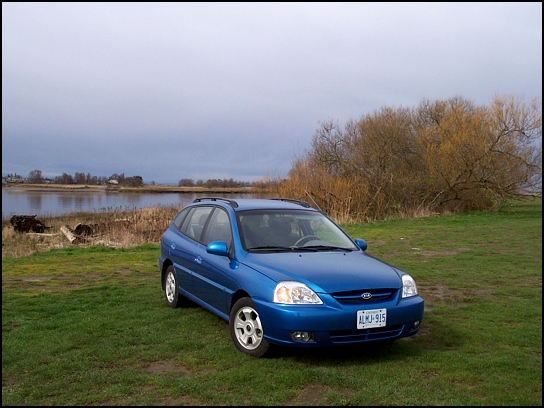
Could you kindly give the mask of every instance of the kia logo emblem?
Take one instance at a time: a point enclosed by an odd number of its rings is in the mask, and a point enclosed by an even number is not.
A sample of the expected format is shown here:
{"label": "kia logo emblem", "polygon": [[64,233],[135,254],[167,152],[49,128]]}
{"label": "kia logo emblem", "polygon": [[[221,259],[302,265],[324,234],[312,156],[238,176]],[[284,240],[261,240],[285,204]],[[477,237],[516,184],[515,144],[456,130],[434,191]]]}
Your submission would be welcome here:
{"label": "kia logo emblem", "polygon": [[368,292],[366,292],[362,294],[361,297],[366,300],[370,299],[372,296],[372,294]]}

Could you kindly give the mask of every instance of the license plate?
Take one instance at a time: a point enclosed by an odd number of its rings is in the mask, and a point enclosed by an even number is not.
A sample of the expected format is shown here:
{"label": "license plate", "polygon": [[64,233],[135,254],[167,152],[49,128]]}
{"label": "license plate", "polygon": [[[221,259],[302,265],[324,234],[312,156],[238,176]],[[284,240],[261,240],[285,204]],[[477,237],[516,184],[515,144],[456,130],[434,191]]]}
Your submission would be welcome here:
{"label": "license plate", "polygon": [[386,320],[387,310],[385,309],[361,310],[357,311],[357,329],[365,329],[386,326]]}

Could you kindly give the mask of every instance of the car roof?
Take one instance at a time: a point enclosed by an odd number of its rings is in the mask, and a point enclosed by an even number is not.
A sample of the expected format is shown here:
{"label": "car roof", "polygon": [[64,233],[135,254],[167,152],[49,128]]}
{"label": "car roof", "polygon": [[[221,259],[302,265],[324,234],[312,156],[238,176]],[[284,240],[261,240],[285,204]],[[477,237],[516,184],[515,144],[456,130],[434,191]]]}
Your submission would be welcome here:
{"label": "car roof", "polygon": [[223,207],[229,205],[236,211],[241,211],[263,209],[303,209],[316,211],[316,209],[310,207],[308,203],[304,201],[285,198],[272,198],[268,199],[254,198],[249,198],[231,199],[220,197],[202,197],[194,200],[193,203],[207,203],[211,202],[222,203]]}

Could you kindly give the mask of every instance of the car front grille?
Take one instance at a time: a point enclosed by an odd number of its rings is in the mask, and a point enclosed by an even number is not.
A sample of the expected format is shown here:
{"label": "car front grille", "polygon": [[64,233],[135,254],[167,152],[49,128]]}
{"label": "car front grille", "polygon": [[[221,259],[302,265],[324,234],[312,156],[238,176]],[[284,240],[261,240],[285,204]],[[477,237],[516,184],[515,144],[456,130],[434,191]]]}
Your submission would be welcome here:
{"label": "car front grille", "polygon": [[[333,293],[332,295],[339,303],[344,304],[352,304],[357,303],[366,304],[379,301],[386,301],[392,299],[396,294],[398,289],[373,289],[371,290],[360,290],[354,291]],[[362,295],[369,293],[372,297],[366,298]]]}
{"label": "car front grille", "polygon": [[402,332],[404,325],[400,324],[401,325],[395,325],[375,328],[356,330],[333,331],[329,332],[329,336],[332,343],[344,343],[361,342],[377,340],[384,340],[397,337]]}

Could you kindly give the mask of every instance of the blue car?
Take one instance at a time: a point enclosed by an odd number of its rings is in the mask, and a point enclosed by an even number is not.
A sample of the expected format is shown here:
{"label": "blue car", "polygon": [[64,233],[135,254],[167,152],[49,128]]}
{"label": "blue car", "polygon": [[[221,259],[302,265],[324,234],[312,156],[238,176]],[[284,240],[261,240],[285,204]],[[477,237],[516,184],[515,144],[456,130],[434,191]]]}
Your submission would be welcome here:
{"label": "blue car", "polygon": [[418,294],[416,283],[410,275],[367,254],[367,243],[361,239],[354,240],[325,214],[302,201],[287,199],[241,199],[233,200],[217,197],[198,198],[179,212],[162,236],[158,263],[167,305],[174,308],[192,301],[229,322],[231,338],[237,349],[254,357],[263,357],[271,345],[306,347],[345,345],[397,339],[417,334],[423,317],[424,301]]}

